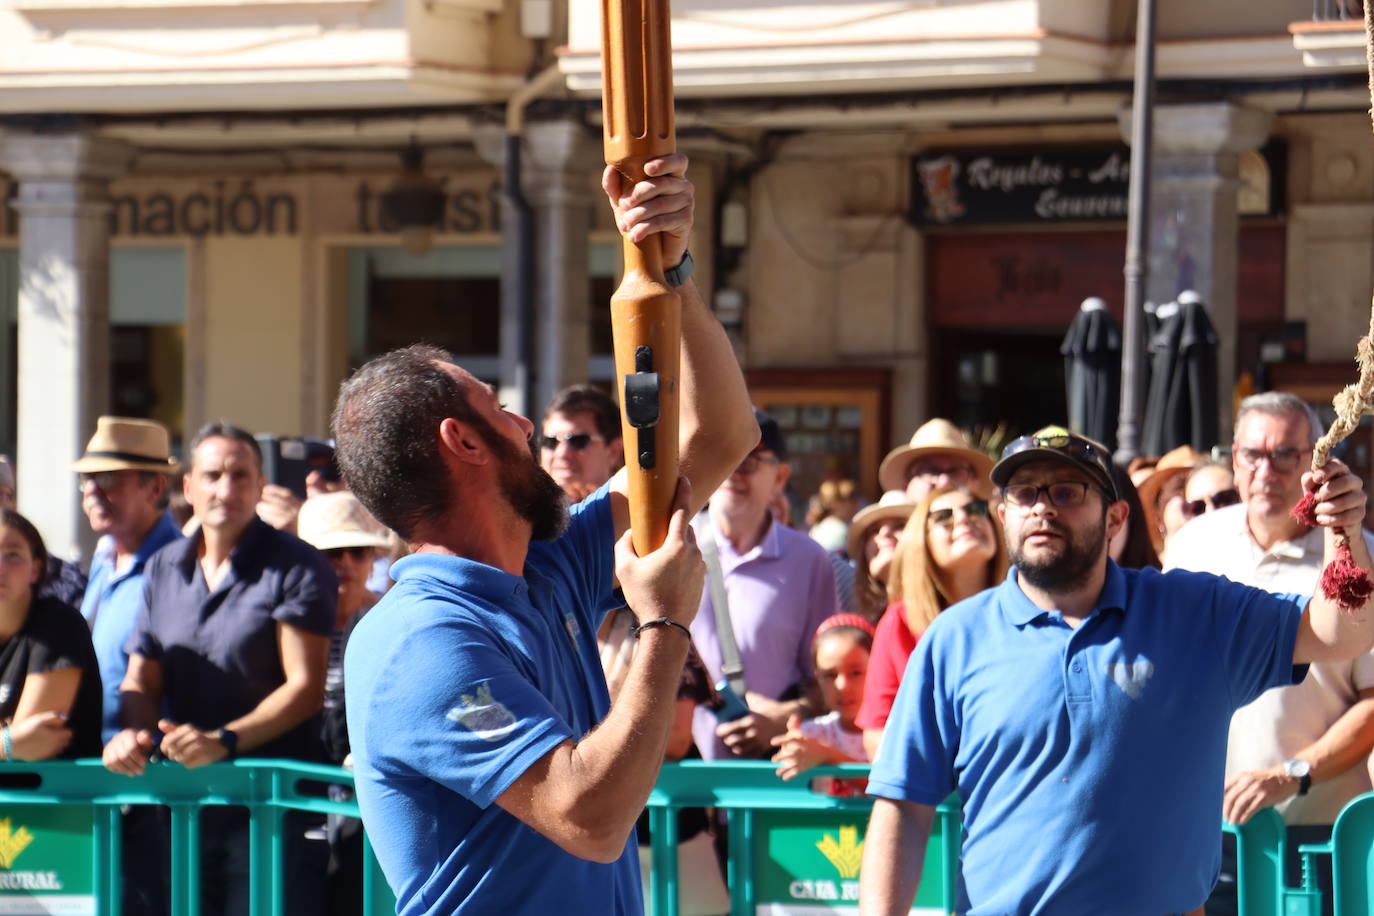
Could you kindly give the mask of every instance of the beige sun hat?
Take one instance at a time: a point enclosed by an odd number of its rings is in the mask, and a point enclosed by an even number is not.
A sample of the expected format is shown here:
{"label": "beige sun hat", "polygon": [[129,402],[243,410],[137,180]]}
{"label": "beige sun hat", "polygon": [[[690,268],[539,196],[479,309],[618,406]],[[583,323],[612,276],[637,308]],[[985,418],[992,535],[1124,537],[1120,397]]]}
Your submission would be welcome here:
{"label": "beige sun hat", "polygon": [[82,457],[71,465],[72,470],[82,473],[92,473],[121,470],[138,470],[174,474],[179,470],[179,463],[170,455],[170,433],[163,424],[151,420],[109,416],[101,416]]}
{"label": "beige sun hat", "polygon": [[921,425],[914,433],[908,445],[896,447],[884,458],[879,470],[879,481],[886,491],[905,489],[907,483],[906,470],[912,460],[925,455],[947,454],[956,455],[966,460],[973,466],[977,479],[975,483],[987,488],[993,461],[991,457],[971,447],[965,435],[951,422],[942,418],[934,418]]}
{"label": "beige sun hat", "polygon": [[1207,456],[1188,445],[1182,445],[1166,453],[1156,463],[1154,472],[1137,486],[1137,492],[1141,502],[1148,529],[1157,551],[1163,551],[1163,537],[1160,532],[1161,522],[1157,505],[1160,490],[1171,479],[1186,472]]}
{"label": "beige sun hat", "polygon": [[899,520],[904,524],[916,508],[903,489],[893,489],[884,493],[878,503],[868,505],[856,513],[850,524],[847,540],[847,555],[852,559],[860,558],[867,531],[880,523],[890,520]]}
{"label": "beige sun hat", "polygon": [[353,547],[389,547],[390,543],[382,527],[350,491],[338,491],[309,497],[302,505],[298,516],[297,527],[299,537],[321,551]]}

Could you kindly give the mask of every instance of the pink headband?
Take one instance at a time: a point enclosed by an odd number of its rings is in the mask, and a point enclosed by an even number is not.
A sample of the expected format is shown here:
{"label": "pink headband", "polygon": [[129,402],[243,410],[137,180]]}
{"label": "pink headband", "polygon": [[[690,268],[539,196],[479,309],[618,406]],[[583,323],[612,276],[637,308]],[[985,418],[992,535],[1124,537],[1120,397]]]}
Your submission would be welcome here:
{"label": "pink headband", "polygon": [[875,629],[871,622],[859,615],[850,613],[842,613],[829,617],[818,626],[814,638],[818,638],[828,630],[840,627],[854,627],[864,632],[872,639],[875,635]]}

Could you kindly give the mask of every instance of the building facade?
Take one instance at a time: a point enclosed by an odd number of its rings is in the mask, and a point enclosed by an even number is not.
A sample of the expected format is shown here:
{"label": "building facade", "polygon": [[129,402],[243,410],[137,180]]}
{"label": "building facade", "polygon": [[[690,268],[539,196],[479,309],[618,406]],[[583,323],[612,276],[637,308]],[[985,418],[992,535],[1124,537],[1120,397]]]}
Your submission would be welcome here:
{"label": "building facade", "polygon": [[[367,356],[419,338],[445,345],[513,402],[537,409],[561,385],[588,378],[612,384],[606,303],[619,271],[619,243],[599,198],[599,3],[592,0],[361,0],[350,2],[15,0],[0,11],[0,307],[0,445],[18,455],[20,502],[62,554],[80,554],[85,527],[67,469],[102,411],[154,416],[184,436],[208,419],[227,418],[263,433],[324,435],[337,382]],[[1120,318],[1136,4],[1117,0],[982,0],[978,2],[717,2],[677,0],[672,8],[679,147],[691,155],[698,190],[697,279],[735,339],[757,401],[781,418],[798,458],[802,492],[828,473],[855,476],[873,498],[880,456],[930,415],[948,415],[970,430],[1017,432],[1064,418],[1061,340],[1082,299],[1099,295]],[[1205,5],[1160,4],[1150,299],[1164,303],[1186,288],[1201,293],[1220,335],[1223,383],[1287,386],[1319,401],[1345,377],[1355,342],[1367,327],[1374,239],[1374,169],[1360,21],[1335,0],[1254,0]],[[420,244],[403,237],[380,203],[413,145],[442,193],[442,216]],[[511,149],[520,149],[518,194],[513,194]]]}

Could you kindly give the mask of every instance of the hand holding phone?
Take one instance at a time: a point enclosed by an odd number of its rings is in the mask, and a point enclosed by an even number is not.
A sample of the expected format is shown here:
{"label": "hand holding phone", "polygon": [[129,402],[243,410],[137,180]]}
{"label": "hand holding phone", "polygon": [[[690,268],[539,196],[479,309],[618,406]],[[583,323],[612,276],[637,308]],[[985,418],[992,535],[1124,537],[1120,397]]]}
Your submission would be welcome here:
{"label": "hand holding phone", "polygon": [[714,710],[719,722],[727,722],[734,721],[749,715],[751,711],[743,699],[732,689],[727,681],[723,679],[716,683],[715,688],[721,699],[721,705]]}

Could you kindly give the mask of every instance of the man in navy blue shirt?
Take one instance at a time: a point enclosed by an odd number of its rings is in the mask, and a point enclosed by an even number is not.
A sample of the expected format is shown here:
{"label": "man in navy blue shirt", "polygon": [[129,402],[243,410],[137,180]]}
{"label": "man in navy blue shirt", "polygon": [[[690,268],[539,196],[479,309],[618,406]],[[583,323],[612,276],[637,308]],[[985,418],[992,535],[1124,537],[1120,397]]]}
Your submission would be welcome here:
{"label": "man in navy blue shirt", "polygon": [[[333,628],[337,581],[323,556],[310,545],[257,519],[255,509],[264,484],[259,447],[251,433],[221,422],[204,427],[192,442],[184,492],[201,524],[198,532],[159,551],[147,564],[139,618],[128,644],[129,665],[120,689],[123,728],[106,745],[102,760],[111,771],[135,776],[144,770],[156,742],[167,760],[194,768],[243,754],[321,761],[319,715],[322,705],[329,634]],[[247,822],[236,813],[214,808],[203,815],[202,861],[210,865],[202,880],[202,913],[247,912]],[[289,902],[288,912],[307,912]]]}
{"label": "man in navy blue shirt", "polygon": [[[948,609],[927,629],[910,660],[868,784],[876,800],[865,840],[860,892],[862,914],[907,913],[917,887],[934,807],[954,790],[964,803],[960,912],[970,916],[1103,913],[1137,916],[1199,912],[1217,876],[1225,749],[1231,713],[1270,687],[1302,680],[1308,662],[1356,656],[1374,644],[1374,617],[1367,606],[1348,613],[1324,596],[1274,595],[1207,574],[1122,570],[1107,558],[1107,544],[1126,522],[1127,505],[1117,497],[1105,454],[1083,438],[1054,426],[1009,444],[991,475],[1005,497],[999,508],[1013,565],[1005,583]],[[1317,521],[1327,529],[1327,559],[1334,555],[1334,530],[1359,531],[1366,504],[1361,482],[1338,461],[1308,475],[1318,498]],[[1350,542],[1356,563],[1370,570],[1370,555],[1358,535]]]}
{"label": "man in navy blue shirt", "polygon": [[[640,559],[629,545],[627,479],[623,471],[567,515],[562,492],[531,454],[532,422],[503,408],[490,388],[431,348],[407,348],[369,362],[344,384],[333,417],[339,463],[352,490],[378,519],[400,533],[414,552],[392,568],[397,583],[356,628],[345,657],[348,723],[363,821],[403,914],[559,913],[610,916],[643,912],[634,827],[662,762],[704,574],[687,521],[757,442],[759,431],[729,341],[688,278],[692,197],[684,156],[673,155],[647,163],[648,179],[630,188],[609,168],[602,178],[622,232],[636,241],[656,235],[682,300],[681,469],[677,506],[663,547]],[[628,604],[640,622],[640,643],[613,708],[610,704],[594,636],[606,610]]]}

